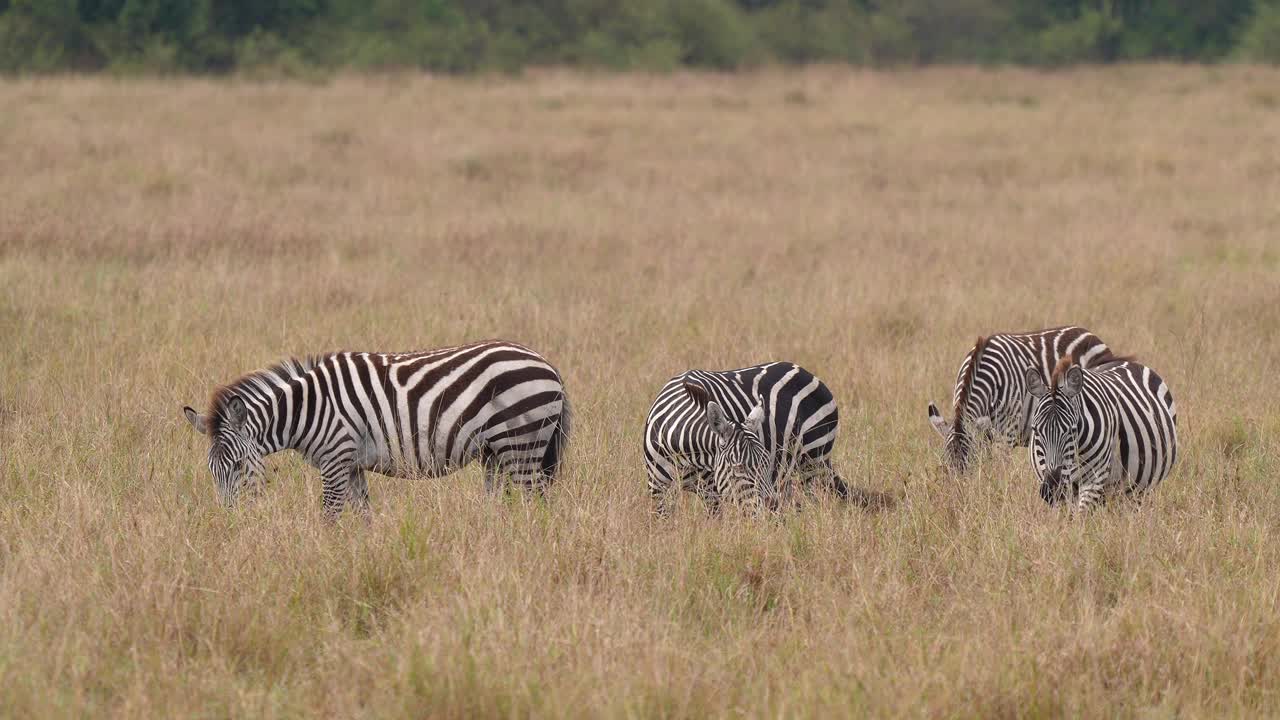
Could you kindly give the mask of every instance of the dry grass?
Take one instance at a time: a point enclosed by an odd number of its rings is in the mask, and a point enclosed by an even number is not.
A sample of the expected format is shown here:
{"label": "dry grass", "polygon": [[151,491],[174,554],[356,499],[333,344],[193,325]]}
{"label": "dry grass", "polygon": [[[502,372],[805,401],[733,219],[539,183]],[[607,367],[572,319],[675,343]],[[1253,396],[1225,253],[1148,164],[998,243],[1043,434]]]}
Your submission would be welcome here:
{"label": "dry grass", "polygon": [[[1280,491],[1274,382],[1280,317],[1280,112],[1258,99],[1280,85],[1280,73],[1258,69],[1151,66],[1046,74],[962,69],[880,74],[830,69],[731,76],[619,77],[540,73],[521,79],[345,78],[323,86],[180,80],[43,79],[0,83],[0,715],[31,716],[895,716],[1254,716],[1280,712]],[[281,455],[267,496],[229,513],[218,509],[199,439],[178,412],[220,383],[286,355],[330,349],[421,349],[496,335],[538,347],[565,372],[578,414],[568,469],[548,503],[489,500],[474,469],[440,481],[373,480],[373,518],[322,522],[316,473]],[[925,404],[947,398],[957,362],[978,333],[1077,321],[1154,366],[1170,381],[1181,412],[1181,464],[1144,506],[1073,518],[1042,506],[1023,453],[995,453],[967,479],[943,478]],[[862,487],[902,494],[896,509],[871,514],[825,502],[783,519],[707,518],[690,499],[669,523],[650,519],[638,439],[650,399],[667,376],[690,367],[733,367],[767,359],[797,360],[828,381],[843,406],[837,464]]]}

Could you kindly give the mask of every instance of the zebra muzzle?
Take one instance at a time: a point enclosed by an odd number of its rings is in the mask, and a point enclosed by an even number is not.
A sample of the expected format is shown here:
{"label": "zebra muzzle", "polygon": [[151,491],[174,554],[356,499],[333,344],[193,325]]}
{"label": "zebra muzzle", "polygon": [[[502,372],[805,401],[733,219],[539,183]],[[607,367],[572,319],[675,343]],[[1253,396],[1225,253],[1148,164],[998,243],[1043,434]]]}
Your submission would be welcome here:
{"label": "zebra muzzle", "polygon": [[1062,473],[1061,469],[1056,469],[1047,472],[1045,477],[1040,486],[1040,493],[1041,497],[1046,503],[1055,504],[1063,499],[1062,486]]}

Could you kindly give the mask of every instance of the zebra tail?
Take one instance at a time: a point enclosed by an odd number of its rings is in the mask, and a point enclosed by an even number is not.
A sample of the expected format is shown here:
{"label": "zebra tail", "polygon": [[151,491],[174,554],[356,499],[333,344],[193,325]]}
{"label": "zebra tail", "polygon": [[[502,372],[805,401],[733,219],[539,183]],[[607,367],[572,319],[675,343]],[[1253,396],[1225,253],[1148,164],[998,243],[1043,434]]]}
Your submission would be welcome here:
{"label": "zebra tail", "polygon": [[560,464],[571,433],[572,414],[567,394],[562,394],[562,407],[553,436],[547,446],[542,462],[542,471],[547,480],[554,480]]}
{"label": "zebra tail", "polygon": [[872,512],[889,510],[895,507],[899,498],[895,493],[850,486],[837,476],[836,491],[842,499],[865,511]]}

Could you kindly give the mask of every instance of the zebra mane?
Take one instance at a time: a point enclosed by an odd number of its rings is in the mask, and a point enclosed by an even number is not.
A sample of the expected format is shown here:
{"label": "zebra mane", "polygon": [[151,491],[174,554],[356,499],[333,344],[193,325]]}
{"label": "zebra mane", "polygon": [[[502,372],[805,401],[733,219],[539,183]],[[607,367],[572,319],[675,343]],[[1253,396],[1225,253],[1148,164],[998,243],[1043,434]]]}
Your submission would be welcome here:
{"label": "zebra mane", "polygon": [[1069,355],[1061,357],[1052,372],[1050,378],[1050,388],[1056,391],[1061,381],[1070,368],[1077,365],[1075,358]]}
{"label": "zebra mane", "polygon": [[701,383],[695,381],[686,375],[682,383],[683,388],[699,408],[705,411],[708,403],[711,399],[709,392]]}
{"label": "zebra mane", "polygon": [[[1061,357],[1050,376],[1050,388],[1056,391],[1062,379],[1071,367],[1079,364],[1077,358],[1070,356]],[[1137,362],[1137,357],[1133,355],[1116,356],[1107,351],[1103,356],[1101,362],[1091,364],[1088,368],[1092,373],[1114,365],[1132,362]]]}
{"label": "zebra mane", "polygon": [[1099,355],[1090,361],[1090,369],[1096,369],[1099,365],[1120,362],[1134,361],[1136,356],[1125,355],[1127,356],[1119,356],[1114,354],[1108,345]]}
{"label": "zebra mane", "polygon": [[975,342],[972,359],[966,370],[961,382],[961,388],[953,410],[953,427],[956,432],[963,432],[963,427],[964,408],[968,405],[974,376],[987,342],[988,338],[980,335]]}
{"label": "zebra mane", "polygon": [[207,419],[208,434],[212,437],[216,435],[225,421],[227,408],[233,398],[239,397],[243,400],[246,395],[253,395],[276,385],[276,380],[287,380],[301,376],[309,372],[330,355],[309,355],[302,358],[288,358],[261,370],[249,373],[230,383],[215,389],[211,399]]}

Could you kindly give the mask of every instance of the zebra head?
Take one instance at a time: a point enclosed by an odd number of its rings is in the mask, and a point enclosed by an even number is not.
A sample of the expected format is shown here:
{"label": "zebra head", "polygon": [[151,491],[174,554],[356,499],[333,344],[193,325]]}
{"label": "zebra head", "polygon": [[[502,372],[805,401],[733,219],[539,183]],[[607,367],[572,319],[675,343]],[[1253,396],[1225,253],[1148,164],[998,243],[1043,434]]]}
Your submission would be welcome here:
{"label": "zebra head", "polygon": [[1083,370],[1077,365],[1071,365],[1063,372],[1064,361],[1052,375],[1050,385],[1046,385],[1038,369],[1029,368],[1024,376],[1034,403],[1031,416],[1031,459],[1041,483],[1040,495],[1050,505],[1067,499],[1076,484],[1078,430],[1082,409]]}
{"label": "zebra head", "polygon": [[928,410],[930,423],[944,439],[944,450],[948,467],[955,472],[962,472],[966,470],[973,455],[978,450],[978,439],[989,437],[992,427],[990,418],[986,416],[965,417],[966,413],[957,413],[954,423],[946,421],[934,403],[929,403]]}
{"label": "zebra head", "polygon": [[195,430],[210,437],[211,445],[208,458],[209,467],[214,477],[217,494],[223,505],[227,507],[233,505],[240,491],[248,487],[257,488],[265,475],[262,452],[250,433],[248,408],[241,397],[231,396],[223,402],[215,401],[215,408],[210,415],[200,415],[190,407],[184,407],[184,415]]}
{"label": "zebra head", "polygon": [[706,418],[717,439],[713,468],[714,485],[721,497],[734,498],[748,502],[761,502],[771,510],[777,509],[780,501],[771,479],[770,454],[764,443],[763,424],[765,420],[763,404],[759,400],[742,423],[730,421],[718,403],[711,401],[706,405]]}

